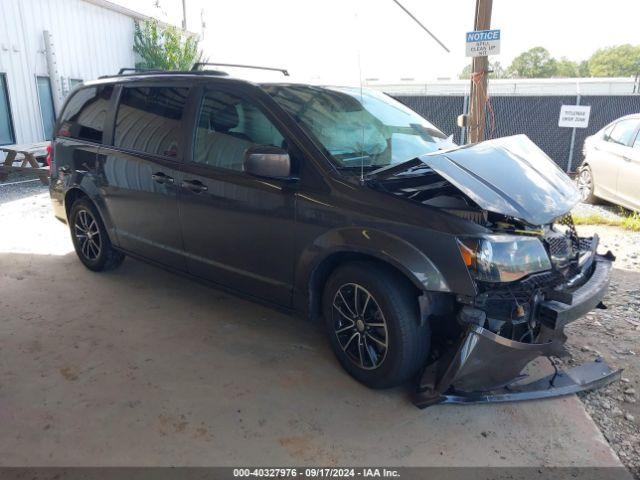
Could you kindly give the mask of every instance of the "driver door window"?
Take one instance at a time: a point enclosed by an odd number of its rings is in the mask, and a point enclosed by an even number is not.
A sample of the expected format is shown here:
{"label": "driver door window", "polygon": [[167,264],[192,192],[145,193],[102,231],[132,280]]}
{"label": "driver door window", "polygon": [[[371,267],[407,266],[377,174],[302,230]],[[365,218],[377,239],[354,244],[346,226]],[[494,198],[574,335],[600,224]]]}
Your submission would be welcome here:
{"label": "driver door window", "polygon": [[278,147],[285,147],[284,138],[266,116],[255,106],[246,100],[232,94],[224,92],[207,92],[203,98],[201,105],[197,124],[193,162],[220,168],[238,171],[243,171],[244,152],[249,148],[256,145],[266,145]]}
{"label": "driver door window", "polygon": [[293,278],[293,261],[290,253],[294,247],[294,237],[290,234],[295,222],[295,198],[292,190],[283,188],[276,181],[268,182],[243,172],[244,154],[249,147],[260,145],[285,147],[284,138],[264,113],[253,104],[249,95],[243,98],[225,91],[205,91],[198,112],[192,159],[184,165],[184,180],[179,200],[183,243],[187,256],[187,266],[191,274],[271,301],[290,302]]}

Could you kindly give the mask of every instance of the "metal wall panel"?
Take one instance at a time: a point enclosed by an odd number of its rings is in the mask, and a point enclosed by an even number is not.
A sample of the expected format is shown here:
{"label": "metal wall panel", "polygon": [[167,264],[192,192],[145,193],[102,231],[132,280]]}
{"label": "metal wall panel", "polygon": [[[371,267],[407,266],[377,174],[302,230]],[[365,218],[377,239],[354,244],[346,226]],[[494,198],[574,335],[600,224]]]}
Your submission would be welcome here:
{"label": "metal wall panel", "polygon": [[[134,29],[133,19],[129,16],[80,0],[1,0],[0,5],[0,73],[6,73],[17,144],[42,141],[44,137],[36,86],[36,76],[49,76],[46,61],[43,31],[50,31],[55,50],[59,75],[65,78],[61,85],[66,86],[69,78],[91,80],[103,75],[116,73],[121,67],[133,67],[135,62],[132,48]],[[60,95],[67,92],[56,92]]]}

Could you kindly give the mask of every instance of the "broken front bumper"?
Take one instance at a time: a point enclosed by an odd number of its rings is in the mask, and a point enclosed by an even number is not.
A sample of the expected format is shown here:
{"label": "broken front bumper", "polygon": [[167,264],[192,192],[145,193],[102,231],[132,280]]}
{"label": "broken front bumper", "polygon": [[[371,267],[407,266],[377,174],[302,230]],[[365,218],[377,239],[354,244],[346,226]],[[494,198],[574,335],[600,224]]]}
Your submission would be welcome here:
{"label": "broken front bumper", "polygon": [[600,304],[608,288],[611,265],[610,257],[595,256],[590,277],[583,285],[569,293],[564,293],[551,300],[541,301],[538,311],[538,318],[542,325],[536,343],[524,343],[508,339],[477,325],[469,325],[466,332],[455,347],[450,349],[437,361],[427,366],[422,376],[414,402],[420,409],[438,403],[464,403],[513,401],[557,396],[600,387],[620,378],[621,370],[613,371],[602,359],[564,371],[555,371],[550,375],[527,384],[520,384],[522,370],[536,357],[555,355],[559,353],[566,338],[563,333],[564,326],[569,322],[575,320]]}

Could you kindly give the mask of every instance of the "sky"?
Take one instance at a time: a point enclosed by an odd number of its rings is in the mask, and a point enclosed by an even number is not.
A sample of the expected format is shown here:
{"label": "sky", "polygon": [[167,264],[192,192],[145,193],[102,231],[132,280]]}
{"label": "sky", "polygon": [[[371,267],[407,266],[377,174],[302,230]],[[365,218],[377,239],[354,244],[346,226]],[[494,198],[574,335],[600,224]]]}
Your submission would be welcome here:
{"label": "sky", "polygon": [[[382,82],[398,83],[402,78],[424,81],[442,78],[455,78],[470,61],[465,55],[465,33],[472,30],[475,0],[399,0],[451,50],[448,54],[391,0],[187,0],[187,29],[203,35],[201,44],[209,61],[282,67],[289,69],[295,80],[358,85],[361,80],[375,78]],[[555,58],[565,57],[578,61],[586,59],[598,48],[626,43],[640,44],[640,0],[534,0],[493,0],[492,28],[501,29],[501,53],[489,59],[507,66],[515,56],[532,47],[546,47]],[[155,0],[110,0],[177,25],[182,21],[182,0],[159,0],[161,10],[154,7]],[[272,73],[251,76],[255,79],[276,79]]]}

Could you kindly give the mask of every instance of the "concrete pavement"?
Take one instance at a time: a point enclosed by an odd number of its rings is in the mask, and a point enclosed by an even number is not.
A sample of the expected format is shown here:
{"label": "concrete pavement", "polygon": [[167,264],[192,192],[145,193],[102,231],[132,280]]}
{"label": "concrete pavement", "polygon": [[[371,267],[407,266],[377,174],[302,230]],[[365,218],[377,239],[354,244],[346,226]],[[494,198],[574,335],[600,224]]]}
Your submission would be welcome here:
{"label": "concrete pavement", "polygon": [[48,215],[45,195],[9,201],[0,207],[0,465],[264,465],[515,466],[621,466],[618,460],[576,396],[515,404],[468,406],[438,406],[420,411],[411,405],[408,390],[371,391],[355,382],[338,366],[320,329],[301,319],[285,315],[130,259],[114,272],[98,274],[85,270],[72,251],[67,228]]}

